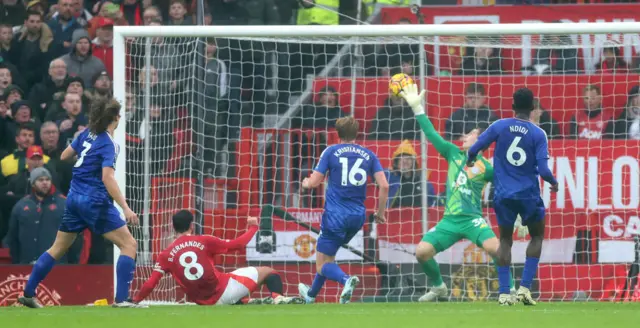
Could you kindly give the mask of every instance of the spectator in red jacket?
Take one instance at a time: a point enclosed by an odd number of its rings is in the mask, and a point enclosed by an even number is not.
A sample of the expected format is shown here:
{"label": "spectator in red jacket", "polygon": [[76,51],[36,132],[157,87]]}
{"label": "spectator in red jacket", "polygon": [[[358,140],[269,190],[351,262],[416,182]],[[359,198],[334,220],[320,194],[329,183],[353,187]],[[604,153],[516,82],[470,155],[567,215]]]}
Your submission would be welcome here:
{"label": "spectator in red jacket", "polygon": [[624,59],[621,53],[620,44],[613,41],[607,41],[604,45],[602,52],[602,61],[596,65],[596,68],[599,73],[620,74],[624,74],[628,73],[629,67],[628,63]]}
{"label": "spectator in red jacket", "polygon": [[91,22],[96,24],[96,38],[92,41],[93,55],[102,61],[109,76],[111,79],[113,76],[113,47],[112,43],[113,39],[113,30],[114,22],[110,19],[102,17],[97,17]]}
{"label": "spectator in red jacket", "polygon": [[583,95],[584,109],[579,111],[576,115],[573,116],[570,122],[569,137],[580,139],[602,139],[607,126],[613,117],[613,111],[607,111],[602,109],[602,100],[601,89],[596,85],[587,85],[583,90]]}

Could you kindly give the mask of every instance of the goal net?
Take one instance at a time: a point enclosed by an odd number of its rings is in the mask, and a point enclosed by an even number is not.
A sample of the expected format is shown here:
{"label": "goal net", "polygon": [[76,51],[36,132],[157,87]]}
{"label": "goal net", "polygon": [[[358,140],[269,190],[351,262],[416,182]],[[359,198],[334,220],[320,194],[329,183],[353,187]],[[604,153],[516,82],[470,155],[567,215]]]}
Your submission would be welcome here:
{"label": "goal net", "polygon": [[[126,104],[125,124],[117,132],[122,151],[118,171],[121,186],[126,186],[127,199],[141,218],[141,227],[132,227],[139,244],[138,266],[133,287],[134,293],[151,274],[156,256],[174,240],[170,217],[179,209],[191,209],[197,217],[197,232],[231,240],[245,231],[247,215],[261,217],[260,231],[245,249],[215,259],[223,272],[246,266],[271,265],[282,275],[287,295],[297,295],[297,283],[310,284],[315,274],[316,243],[324,204],[325,185],[311,191],[301,191],[300,181],[310,174],[326,146],[339,142],[335,129],[335,119],[352,114],[360,124],[358,143],[377,153],[391,183],[387,224],[375,225],[369,216],[377,205],[375,185],[369,184],[367,197],[368,223],[335,257],[346,273],[362,278],[354,298],[364,301],[416,301],[430,285],[415,258],[416,245],[442,218],[446,202],[447,161],[425,140],[409,106],[388,93],[388,81],[392,74],[405,73],[426,89],[425,109],[439,135],[463,149],[463,138],[501,118],[512,117],[511,98],[516,89],[528,86],[536,96],[536,109],[531,116],[549,136],[550,166],[559,182],[559,193],[552,194],[545,182],[542,195],[547,210],[546,233],[539,271],[532,289],[541,300],[630,300],[637,291],[639,208],[640,96],[637,55],[640,50],[640,24],[635,23],[589,24],[422,25],[306,27],[115,27],[115,95]],[[462,234],[451,234],[462,239],[436,256],[452,301],[484,300],[497,297],[497,275],[490,256]],[[170,277],[165,277],[148,300],[155,302],[185,302],[184,295]],[[513,248],[513,273],[517,283],[521,275],[528,237],[516,235]],[[484,219],[476,222],[497,229],[490,181],[483,194]],[[335,303],[341,289],[337,283],[327,282],[318,300]],[[483,155],[491,160],[491,148]]]}

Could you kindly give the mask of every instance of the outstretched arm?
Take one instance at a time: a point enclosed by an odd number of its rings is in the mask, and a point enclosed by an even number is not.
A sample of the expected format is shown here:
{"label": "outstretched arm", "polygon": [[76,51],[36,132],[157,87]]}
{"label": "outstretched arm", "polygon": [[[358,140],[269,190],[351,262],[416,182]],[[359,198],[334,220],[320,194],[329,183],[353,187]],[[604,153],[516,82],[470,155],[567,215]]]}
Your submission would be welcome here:
{"label": "outstretched arm", "polygon": [[417,85],[413,84],[408,86],[407,86],[402,90],[401,95],[411,107],[422,130],[427,138],[434,146],[439,153],[447,160],[452,152],[458,152],[459,148],[453,144],[444,140],[436,131],[433,125],[425,114],[425,110],[421,103],[425,92],[423,89],[419,94],[418,91]]}
{"label": "outstretched arm", "polygon": [[492,143],[496,141],[498,135],[496,126],[496,122],[487,128],[478,138],[477,140],[468,151],[467,166],[473,166],[473,162],[474,163],[479,152],[484,150],[489,147]]}
{"label": "outstretched arm", "polygon": [[162,277],[163,277],[163,273],[157,271],[153,271],[150,277],[143,285],[138,293],[134,296],[133,301],[134,303],[138,303],[145,299],[154,289],[157,285]]}
{"label": "outstretched arm", "polygon": [[225,240],[214,237],[209,238],[208,245],[214,252],[219,253],[223,253],[228,250],[232,250],[241,249],[245,247],[251,240],[258,230],[258,225],[250,223],[251,224],[247,231],[243,234],[237,238],[232,240]]}

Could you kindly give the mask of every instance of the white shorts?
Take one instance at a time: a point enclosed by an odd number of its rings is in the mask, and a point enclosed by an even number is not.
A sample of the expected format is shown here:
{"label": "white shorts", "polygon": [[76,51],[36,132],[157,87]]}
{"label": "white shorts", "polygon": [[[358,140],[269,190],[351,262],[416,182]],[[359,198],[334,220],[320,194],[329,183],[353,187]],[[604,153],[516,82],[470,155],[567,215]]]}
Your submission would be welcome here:
{"label": "white shorts", "polygon": [[243,298],[249,296],[253,291],[257,289],[258,281],[258,270],[254,267],[244,267],[236,270],[230,273],[230,278],[226,287],[222,295],[219,299],[216,305],[233,305]]}

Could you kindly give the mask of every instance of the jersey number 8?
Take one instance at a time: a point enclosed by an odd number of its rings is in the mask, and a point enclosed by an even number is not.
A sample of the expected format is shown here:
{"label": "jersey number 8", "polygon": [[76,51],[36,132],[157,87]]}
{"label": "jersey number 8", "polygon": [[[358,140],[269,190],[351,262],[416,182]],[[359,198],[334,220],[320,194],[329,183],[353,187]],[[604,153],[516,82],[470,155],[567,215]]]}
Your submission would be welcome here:
{"label": "jersey number 8", "polygon": [[[350,184],[354,186],[361,186],[366,182],[367,178],[367,174],[365,170],[359,167],[363,163],[363,158],[358,158],[349,171],[348,162],[348,158],[341,157],[339,160],[342,166],[341,179],[341,185],[346,186]],[[359,176],[359,179],[356,179],[356,176]]]}
{"label": "jersey number 8", "polygon": [[[189,251],[182,254],[179,258],[179,262],[184,268],[184,277],[191,281],[200,279],[204,273],[204,267],[196,261],[199,259],[195,252]],[[195,273],[192,273],[192,269],[195,269]],[[187,263],[187,258],[189,260]]]}
{"label": "jersey number 8", "polygon": [[[522,137],[518,136],[513,139],[513,140],[506,153],[506,158],[509,163],[514,166],[520,166],[524,164],[527,158],[526,153],[522,148],[518,147],[519,142]],[[515,153],[519,155],[517,160],[514,156]]]}

